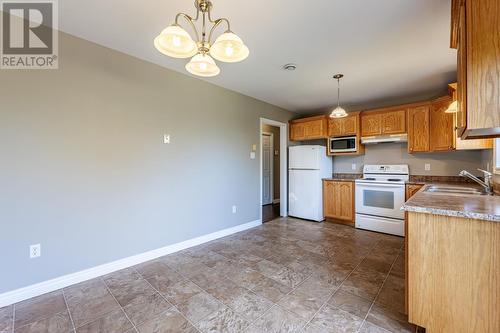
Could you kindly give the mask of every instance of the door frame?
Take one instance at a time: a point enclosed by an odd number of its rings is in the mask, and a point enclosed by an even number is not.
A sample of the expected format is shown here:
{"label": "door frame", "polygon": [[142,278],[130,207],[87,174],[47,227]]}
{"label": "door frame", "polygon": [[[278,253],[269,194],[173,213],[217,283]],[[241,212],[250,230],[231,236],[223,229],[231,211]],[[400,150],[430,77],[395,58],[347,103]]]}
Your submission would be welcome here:
{"label": "door frame", "polygon": [[[262,136],[266,135],[270,137],[270,152],[271,156],[270,161],[270,194],[271,204],[275,203],[274,202],[274,135],[272,132],[268,132],[262,131],[261,136],[261,143],[262,141]],[[261,170],[263,169],[262,164],[263,160],[261,158]]]}
{"label": "door frame", "polygon": [[[269,125],[281,128],[280,129],[280,176],[280,216],[284,217],[288,216],[288,174],[287,165],[288,153],[287,149],[288,143],[288,125],[289,124],[261,117],[259,125],[259,137],[260,155],[259,164],[260,182],[259,186],[260,190],[260,203],[259,207],[260,215],[260,219],[262,222],[262,183],[263,179],[262,164],[262,133],[263,135],[262,125]],[[274,157],[274,151],[273,153],[273,159]]]}

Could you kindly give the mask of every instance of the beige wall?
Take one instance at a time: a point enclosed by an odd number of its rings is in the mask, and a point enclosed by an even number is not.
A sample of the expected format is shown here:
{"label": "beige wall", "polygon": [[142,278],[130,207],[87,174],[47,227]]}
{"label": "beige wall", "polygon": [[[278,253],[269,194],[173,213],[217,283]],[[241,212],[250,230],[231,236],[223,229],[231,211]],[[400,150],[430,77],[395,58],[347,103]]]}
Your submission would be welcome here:
{"label": "beige wall", "polygon": [[[260,117],[287,123],[294,114],[274,106],[86,41],[61,33],[60,38],[59,70],[0,70],[0,254],[0,293],[57,277],[260,219],[260,158],[250,159],[252,144],[258,145],[260,138]],[[42,244],[42,257],[29,260],[29,244]],[[163,144],[163,133],[171,134],[171,144]],[[232,214],[232,205],[237,205],[237,213]]]}
{"label": "beige wall", "polygon": [[[481,172],[477,172],[477,168],[486,168],[487,158],[484,157],[486,153],[483,151],[457,151],[442,153],[407,154],[407,144],[395,143],[380,143],[382,144],[370,145],[365,146],[365,155],[354,157],[334,157],[333,162],[333,169],[335,173],[362,173],[362,168],[364,164],[408,164],[410,168],[410,174],[415,175],[425,175],[448,176],[457,175],[461,170],[466,169],[480,176]],[[425,167],[426,162],[431,164],[431,170],[426,172]],[[356,163],[356,169],[352,170],[352,163]]]}
{"label": "beige wall", "polygon": [[[274,147],[273,152],[273,199],[276,200],[280,198],[280,157],[281,153],[280,148],[280,129],[279,127],[263,124],[262,127],[263,132],[273,133],[273,143]],[[275,151],[278,151],[278,155],[274,154]]]}

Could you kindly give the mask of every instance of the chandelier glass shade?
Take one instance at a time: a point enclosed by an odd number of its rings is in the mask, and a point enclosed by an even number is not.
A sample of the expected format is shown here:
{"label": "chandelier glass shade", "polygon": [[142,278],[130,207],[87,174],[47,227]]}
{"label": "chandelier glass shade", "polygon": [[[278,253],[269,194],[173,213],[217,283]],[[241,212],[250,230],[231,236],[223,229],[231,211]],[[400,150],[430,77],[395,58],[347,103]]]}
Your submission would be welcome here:
{"label": "chandelier glass shade", "polygon": [[[183,13],[178,13],[175,19],[175,23],[164,29],[154,40],[154,45],[158,51],[165,55],[176,58],[188,58],[192,57],[191,61],[186,65],[186,70],[192,74],[204,77],[210,77],[218,75],[221,72],[213,58],[219,61],[230,63],[240,62],[249,56],[249,49],[238,36],[231,31],[229,20],[225,18],[212,19],[211,15],[212,3],[210,0],[195,0],[196,16],[192,17]],[[216,29],[223,24],[226,26],[226,30],[212,43],[213,36]],[[181,27],[179,22],[182,18],[186,21],[194,34],[195,39],[183,28]],[[197,30],[196,23],[201,20],[201,29]]]}

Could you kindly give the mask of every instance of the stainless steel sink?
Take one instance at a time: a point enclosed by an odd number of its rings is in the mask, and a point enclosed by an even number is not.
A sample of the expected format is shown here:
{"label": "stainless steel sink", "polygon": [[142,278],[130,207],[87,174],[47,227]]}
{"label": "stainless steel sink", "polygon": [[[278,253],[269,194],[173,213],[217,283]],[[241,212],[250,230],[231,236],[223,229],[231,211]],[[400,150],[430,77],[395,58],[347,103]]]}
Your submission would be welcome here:
{"label": "stainless steel sink", "polygon": [[423,191],[425,192],[436,193],[440,193],[452,195],[484,195],[488,194],[484,191],[480,189],[465,187],[451,187],[434,185],[428,187]]}

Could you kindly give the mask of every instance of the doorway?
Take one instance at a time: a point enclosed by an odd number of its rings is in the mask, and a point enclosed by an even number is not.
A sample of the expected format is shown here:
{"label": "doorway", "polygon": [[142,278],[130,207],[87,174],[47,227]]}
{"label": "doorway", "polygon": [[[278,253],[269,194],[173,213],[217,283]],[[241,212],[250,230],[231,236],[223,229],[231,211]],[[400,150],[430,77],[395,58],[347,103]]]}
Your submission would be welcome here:
{"label": "doorway", "polygon": [[265,223],[281,216],[287,216],[287,176],[287,150],[287,124],[261,118],[260,137],[260,148],[261,164],[260,168],[261,208],[261,221]]}

